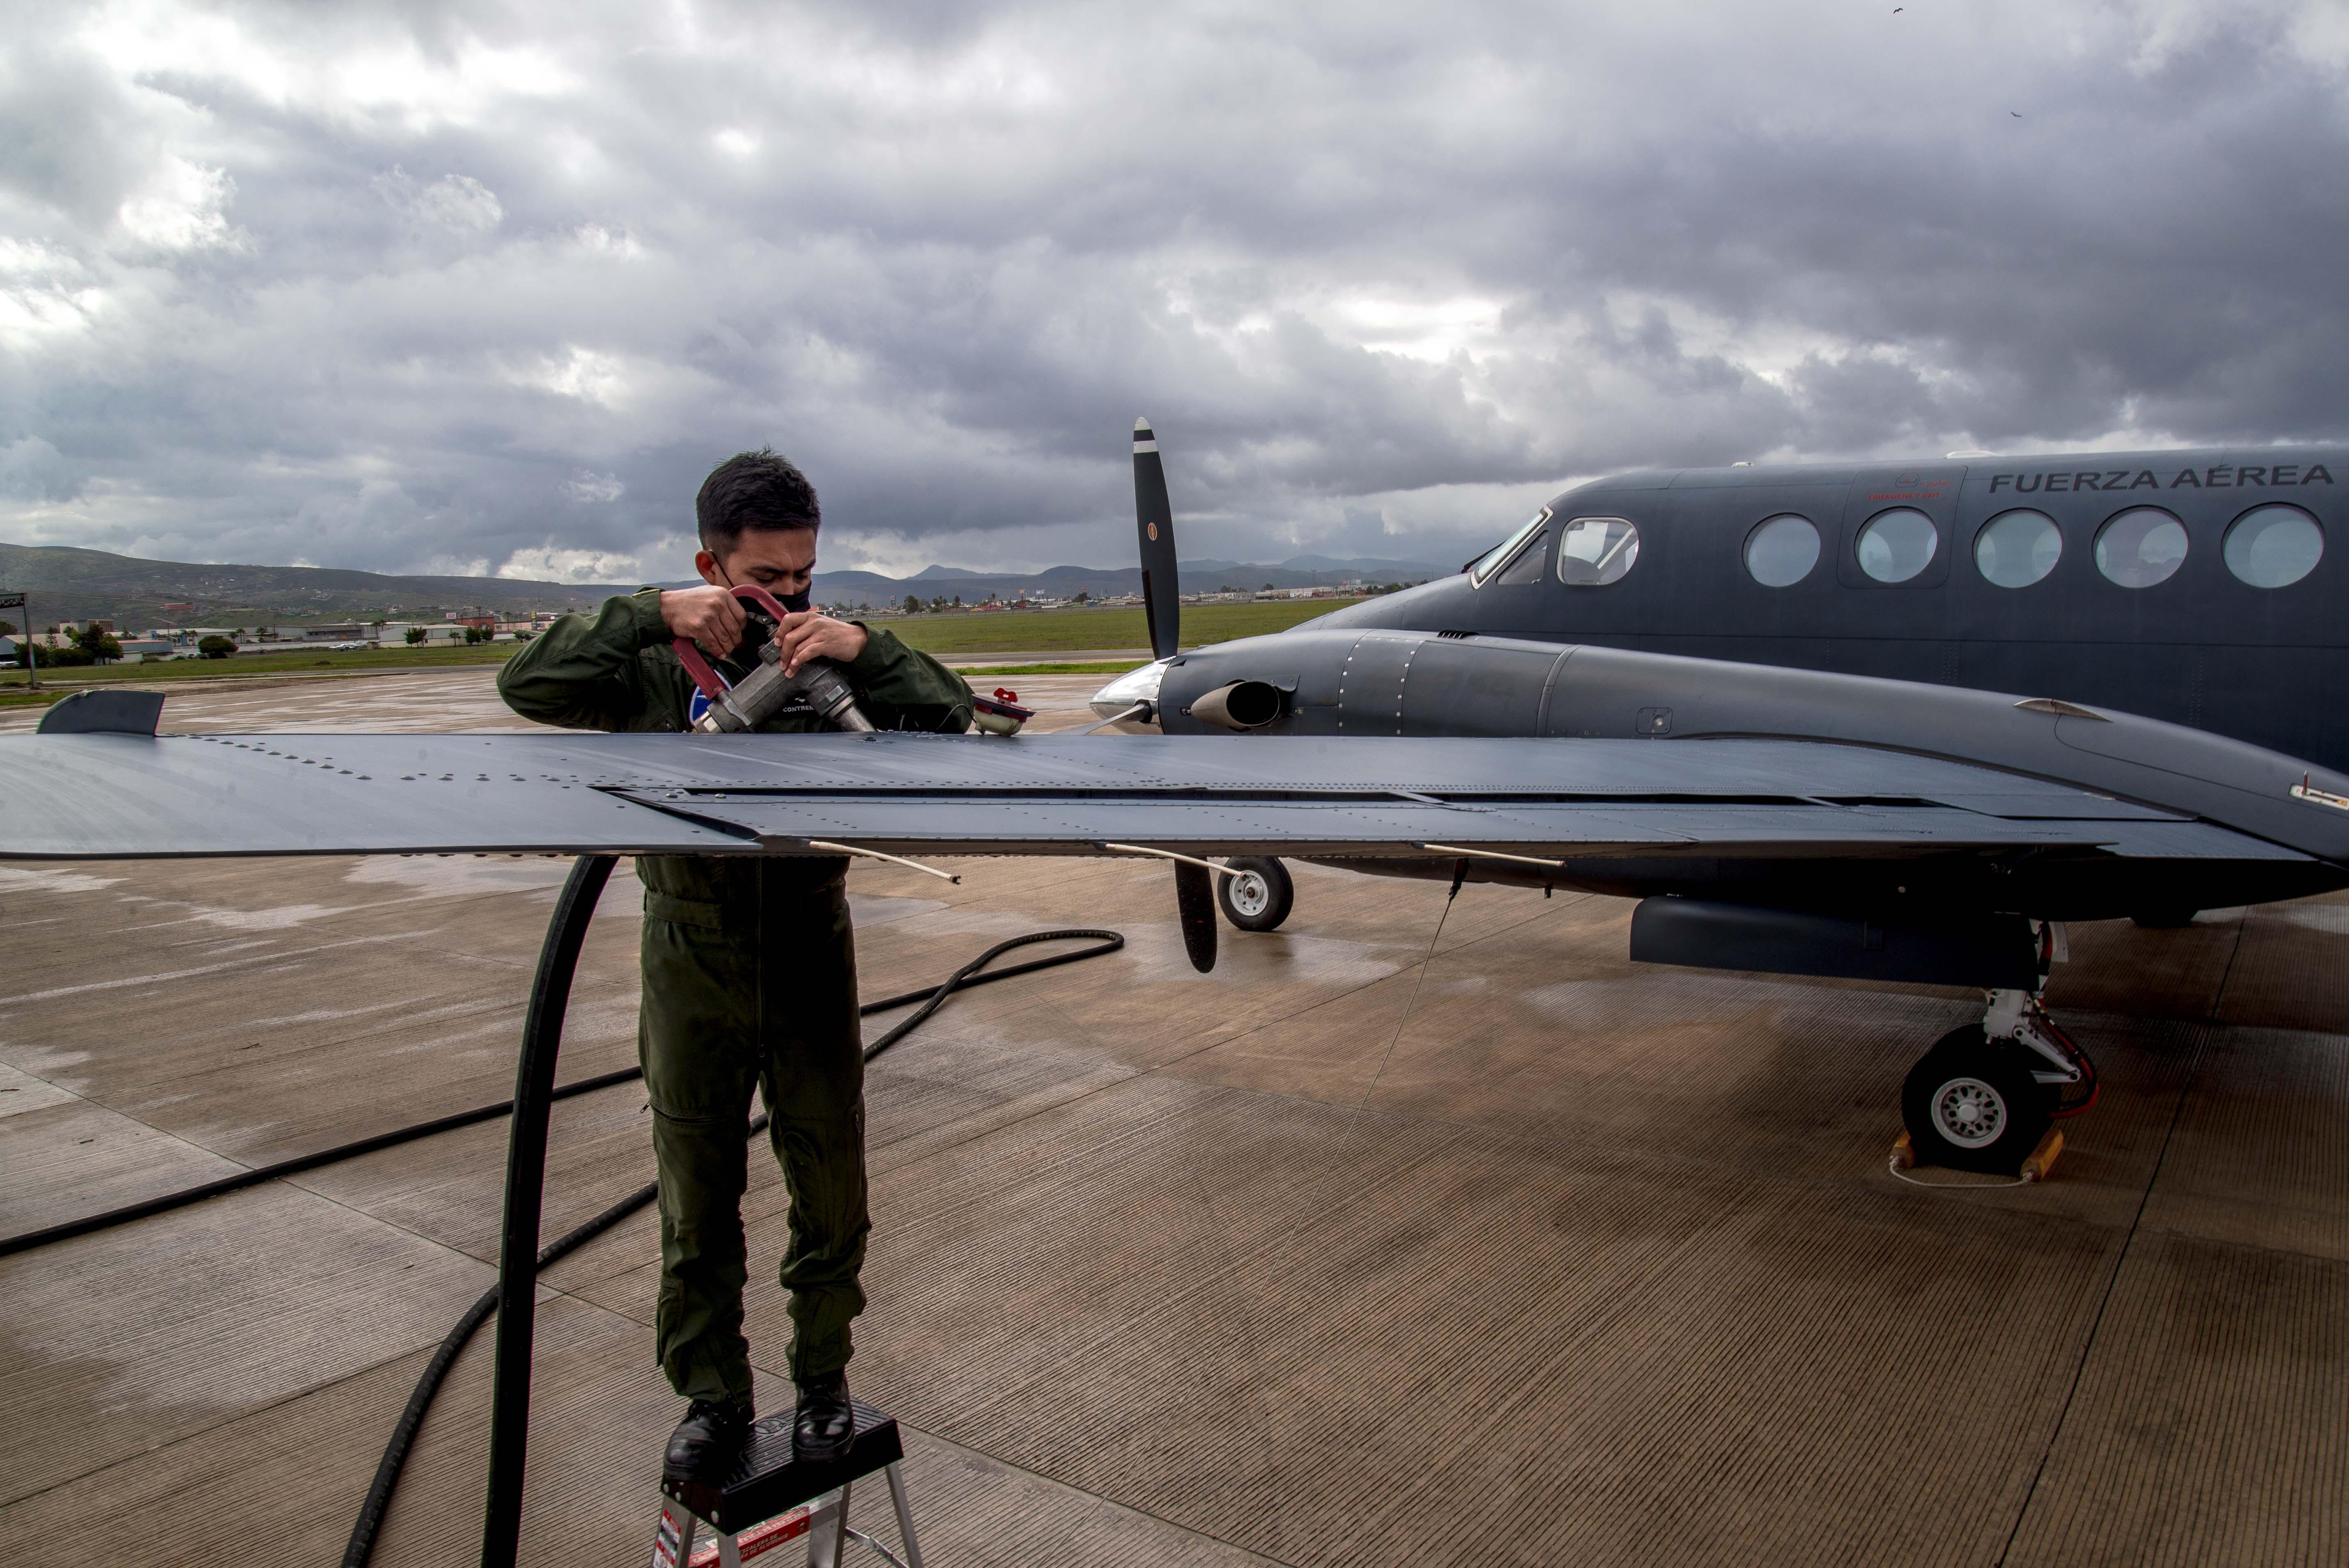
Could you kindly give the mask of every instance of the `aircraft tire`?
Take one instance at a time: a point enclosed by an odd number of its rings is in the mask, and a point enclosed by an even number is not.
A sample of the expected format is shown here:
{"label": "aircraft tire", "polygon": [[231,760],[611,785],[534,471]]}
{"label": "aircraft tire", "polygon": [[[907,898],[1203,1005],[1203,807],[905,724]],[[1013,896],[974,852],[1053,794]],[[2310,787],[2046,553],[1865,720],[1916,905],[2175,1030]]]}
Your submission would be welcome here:
{"label": "aircraft tire", "polygon": [[1903,1121],[1919,1163],[2000,1175],[2015,1176],[2051,1123],[2058,1101],[2055,1088],[2037,1082],[2023,1049],[2008,1042],[1989,1043],[1978,1025],[1961,1027],[1942,1037],[1909,1072],[1901,1096]]}
{"label": "aircraft tire", "polygon": [[1224,861],[1237,875],[1216,877],[1217,902],[1226,918],[1237,929],[1252,932],[1268,932],[1278,928],[1292,912],[1294,898],[1293,882],[1282,861],[1277,858],[1238,857]]}

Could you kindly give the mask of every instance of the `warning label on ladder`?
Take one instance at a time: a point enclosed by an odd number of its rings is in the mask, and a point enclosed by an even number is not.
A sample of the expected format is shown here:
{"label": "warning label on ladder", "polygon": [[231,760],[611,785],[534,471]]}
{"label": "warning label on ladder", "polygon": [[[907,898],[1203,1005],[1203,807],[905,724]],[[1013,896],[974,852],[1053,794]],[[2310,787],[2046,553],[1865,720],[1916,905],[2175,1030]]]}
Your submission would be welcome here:
{"label": "warning label on ladder", "polygon": [[[748,1563],[771,1549],[808,1533],[812,1513],[811,1505],[802,1505],[762,1522],[742,1532],[735,1541],[739,1561]],[[678,1553],[683,1532],[682,1522],[670,1506],[664,1506],[657,1531],[652,1561],[653,1568],[680,1568]],[[688,1568],[715,1568],[720,1555],[715,1538],[706,1538],[693,1550]]]}

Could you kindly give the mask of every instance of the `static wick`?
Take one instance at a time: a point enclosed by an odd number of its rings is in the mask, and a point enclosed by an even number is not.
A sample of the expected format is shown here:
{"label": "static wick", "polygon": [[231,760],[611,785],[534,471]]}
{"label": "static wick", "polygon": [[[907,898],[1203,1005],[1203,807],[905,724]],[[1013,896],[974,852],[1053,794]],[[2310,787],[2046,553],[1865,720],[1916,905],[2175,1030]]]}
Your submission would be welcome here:
{"label": "static wick", "polygon": [[1226,877],[1239,874],[1229,867],[1195,857],[1150,847],[1105,841],[1102,846],[1104,850],[1163,858],[1194,865]]}
{"label": "static wick", "polygon": [[959,885],[959,874],[949,873],[908,859],[865,848],[821,841],[808,841],[810,847],[815,850],[872,858],[911,869],[947,881],[953,884]]}

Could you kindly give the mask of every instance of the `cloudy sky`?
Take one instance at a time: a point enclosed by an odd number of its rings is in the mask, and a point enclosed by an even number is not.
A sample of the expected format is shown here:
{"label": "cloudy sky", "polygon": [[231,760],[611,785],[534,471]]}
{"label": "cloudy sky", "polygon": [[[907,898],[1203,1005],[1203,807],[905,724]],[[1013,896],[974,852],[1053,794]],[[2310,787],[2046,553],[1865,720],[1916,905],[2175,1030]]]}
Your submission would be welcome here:
{"label": "cloudy sky", "polygon": [[1111,564],[1132,549],[1127,428],[1145,412],[1162,432],[1185,554],[1271,561],[1303,551],[1460,559],[1570,480],[1623,468],[1756,459],[2349,437],[2349,7],[2325,3],[1808,0],[1496,4],[710,4],[105,5],[8,0],[0,37],[0,538],[189,558],[626,581],[680,572],[698,477],[728,452],[770,442],[805,466],[825,499],[827,566]]}

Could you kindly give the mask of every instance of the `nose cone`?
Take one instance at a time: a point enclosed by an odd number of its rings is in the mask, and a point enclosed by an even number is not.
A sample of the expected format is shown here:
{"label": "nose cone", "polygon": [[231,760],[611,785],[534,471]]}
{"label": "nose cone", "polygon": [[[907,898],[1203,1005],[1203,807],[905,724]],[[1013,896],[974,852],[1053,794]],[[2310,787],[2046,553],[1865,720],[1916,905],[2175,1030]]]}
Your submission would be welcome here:
{"label": "nose cone", "polygon": [[[1132,670],[1104,685],[1090,698],[1089,707],[1098,718],[1106,722],[1146,701],[1154,708],[1167,664],[1161,659]],[[1154,731],[1158,726],[1126,719],[1119,727],[1136,733]]]}

